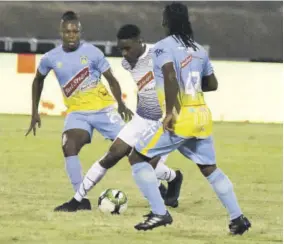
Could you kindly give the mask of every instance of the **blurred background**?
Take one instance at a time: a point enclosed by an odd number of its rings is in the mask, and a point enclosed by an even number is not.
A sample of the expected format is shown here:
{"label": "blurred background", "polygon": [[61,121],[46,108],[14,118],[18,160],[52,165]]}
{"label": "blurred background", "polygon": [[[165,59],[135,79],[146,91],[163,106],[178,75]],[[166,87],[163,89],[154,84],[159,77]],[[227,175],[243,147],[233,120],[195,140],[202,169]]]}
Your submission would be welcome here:
{"label": "blurred background", "polygon": [[[60,18],[64,11],[73,10],[80,14],[85,39],[91,41],[104,41],[99,43],[100,48],[110,56],[120,56],[119,51],[112,47],[114,43],[110,43],[105,51],[106,41],[115,41],[118,28],[122,25],[128,23],[134,23],[141,27],[142,33],[146,42],[153,43],[162,38],[163,34],[161,26],[161,14],[165,2],[101,2],[0,2],[0,35],[2,42],[0,46],[0,51],[5,51],[5,40],[6,42],[6,51],[22,52],[28,52],[30,48],[28,44],[7,44],[9,39],[2,37],[20,38],[59,39],[58,31]],[[248,2],[241,1],[235,2],[214,2],[208,1],[192,2],[185,2],[188,6],[196,40],[210,49],[210,56],[215,59],[242,60],[281,61],[283,52],[283,21],[283,2],[258,2],[254,1]],[[54,46],[40,45],[37,52],[42,53]],[[31,48],[36,53],[36,46]]]}
{"label": "blurred background", "polygon": [[[219,81],[219,88],[217,92],[204,94],[213,114],[213,120],[220,121],[282,122],[281,108],[282,86],[281,82],[283,54],[283,2],[275,1],[242,1],[234,2],[190,1],[185,3],[188,8],[196,40],[208,50],[214,69]],[[121,53],[116,46],[116,33],[121,26],[128,23],[136,24],[141,28],[142,36],[147,43],[153,44],[164,37],[163,29],[161,25],[163,7],[170,2],[150,2],[146,1],[136,2],[124,2],[120,1],[110,2],[35,2],[0,2],[0,82],[6,89],[0,90],[0,113],[25,114],[30,114],[31,83],[42,55],[60,44],[59,27],[61,16],[65,11],[72,10],[79,14],[83,28],[83,34],[82,38],[94,44],[104,52],[120,83],[125,101],[131,109],[136,110],[136,85],[129,74],[121,66]],[[57,115],[64,114],[66,109],[63,103],[61,92],[53,72],[48,76],[39,107],[40,112],[49,115]],[[13,90],[14,96],[10,96]]]}

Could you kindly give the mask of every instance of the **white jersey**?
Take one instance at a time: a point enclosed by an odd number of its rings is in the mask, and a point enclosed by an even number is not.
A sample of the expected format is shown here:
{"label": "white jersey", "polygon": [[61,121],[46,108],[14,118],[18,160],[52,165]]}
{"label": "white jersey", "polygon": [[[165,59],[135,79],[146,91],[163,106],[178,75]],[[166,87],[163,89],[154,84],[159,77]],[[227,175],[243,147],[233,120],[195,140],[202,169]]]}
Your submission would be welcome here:
{"label": "white jersey", "polygon": [[131,73],[132,77],[136,83],[138,88],[138,93],[137,114],[143,118],[153,120],[159,120],[162,116],[162,111],[159,104],[157,94],[155,87],[156,82],[155,81],[153,72],[152,55],[152,49],[146,44],[146,49],[144,53],[140,56],[134,68],[131,68],[131,66],[126,59],[122,59],[122,65],[125,69]]}

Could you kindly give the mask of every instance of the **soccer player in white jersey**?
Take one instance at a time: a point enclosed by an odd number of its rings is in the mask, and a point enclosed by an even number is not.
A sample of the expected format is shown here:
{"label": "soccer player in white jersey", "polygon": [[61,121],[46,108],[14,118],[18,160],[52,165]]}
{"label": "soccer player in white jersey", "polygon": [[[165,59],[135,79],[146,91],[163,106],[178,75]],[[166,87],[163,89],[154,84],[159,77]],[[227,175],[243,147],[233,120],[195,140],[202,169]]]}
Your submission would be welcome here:
{"label": "soccer player in white jersey", "polygon": [[[40,127],[41,123],[38,107],[45,77],[53,69],[61,88],[68,115],[65,120],[62,138],[62,147],[65,159],[66,170],[75,191],[78,190],[83,178],[78,154],[83,146],[91,141],[94,128],[106,138],[114,140],[124,125],[124,122],[120,115],[127,120],[131,119],[132,113],[124,104],[121,97],[121,90],[119,84],[111,71],[110,66],[103,53],[96,47],[91,44],[80,41],[81,29],[81,25],[78,17],[73,11],[69,11],[63,14],[60,24],[61,35],[63,44],[46,53],[41,60],[32,86],[32,112],[30,128],[26,134],[27,135],[33,130],[34,136],[36,133],[36,124]],[[85,198],[81,203],[78,210],[91,210],[91,205],[88,199]],[[111,96],[101,81],[101,74],[105,77],[116,100]],[[115,106],[117,100],[118,106],[118,113]]]}
{"label": "soccer player in white jersey", "polygon": [[[131,121],[122,129],[105,156],[93,164],[91,168],[87,173],[79,189],[72,200],[57,207],[54,211],[76,211],[81,201],[90,189],[101,180],[108,170],[112,167],[121,159],[129,154],[132,148],[138,141],[145,131],[150,127],[156,126],[159,122],[157,121],[162,117],[162,112],[158,102],[157,94],[155,88],[155,82],[153,74],[152,56],[152,51],[149,46],[143,43],[140,36],[140,31],[138,27],[134,25],[126,25],[121,27],[117,34],[118,42],[118,46],[121,50],[124,57],[122,61],[122,66],[130,72],[138,87],[138,99],[137,110]],[[156,176],[160,180],[165,180],[169,183],[167,193],[163,196],[162,186],[159,191],[164,198],[166,206],[178,207],[178,199],[182,182],[182,175],[179,170],[175,171],[171,169],[164,164],[167,154],[162,157],[155,157],[149,162],[155,169]]]}
{"label": "soccer player in white jersey", "polygon": [[251,224],[241,211],[230,180],[216,165],[215,153],[212,135],[212,122],[211,113],[204,100],[203,91],[215,91],[218,85],[207,53],[204,48],[194,41],[192,29],[189,20],[187,7],[183,4],[175,2],[166,6],[163,15],[163,25],[167,37],[155,44],[153,58],[154,73],[159,101],[165,114],[164,122],[156,127],[150,128],[136,145],[129,157],[135,181],[143,195],[147,198],[152,209],[145,220],[134,227],[138,230],[147,230],[172,223],[172,218],[166,208],[162,199],[158,193],[158,183],[153,170],[147,162],[153,157],[165,155],[176,149],[186,157],[196,163],[202,173],[205,177],[228,212],[231,221],[229,227],[231,234],[242,234],[250,228]]}

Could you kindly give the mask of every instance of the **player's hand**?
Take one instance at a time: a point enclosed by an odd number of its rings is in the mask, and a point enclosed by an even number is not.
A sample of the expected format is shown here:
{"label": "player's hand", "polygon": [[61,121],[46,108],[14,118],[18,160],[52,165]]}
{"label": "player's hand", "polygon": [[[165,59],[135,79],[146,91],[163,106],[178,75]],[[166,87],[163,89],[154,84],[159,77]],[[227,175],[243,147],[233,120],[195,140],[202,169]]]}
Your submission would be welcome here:
{"label": "player's hand", "polygon": [[133,113],[130,109],[128,109],[124,103],[120,103],[118,106],[118,111],[124,121],[128,122],[129,121],[132,119]]}
{"label": "player's hand", "polygon": [[175,118],[173,114],[172,113],[170,114],[166,114],[166,115],[163,121],[163,127],[164,131],[174,132],[174,128],[173,127],[175,122]]}
{"label": "player's hand", "polygon": [[31,120],[30,126],[26,134],[24,135],[26,136],[33,130],[34,137],[36,134],[36,126],[37,124],[39,129],[41,126],[41,121],[40,116],[37,112],[36,114],[33,114]]}

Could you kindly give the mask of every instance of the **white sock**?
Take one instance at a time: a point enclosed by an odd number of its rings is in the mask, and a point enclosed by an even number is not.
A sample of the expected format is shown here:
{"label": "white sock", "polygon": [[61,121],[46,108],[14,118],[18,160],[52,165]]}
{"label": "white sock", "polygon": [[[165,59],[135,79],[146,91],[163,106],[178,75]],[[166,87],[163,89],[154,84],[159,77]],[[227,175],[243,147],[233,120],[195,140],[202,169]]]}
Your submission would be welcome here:
{"label": "white sock", "polygon": [[98,163],[100,162],[96,161],[89,170],[85,176],[82,183],[81,184],[74,197],[77,201],[81,202],[83,198],[85,198],[87,194],[87,192],[91,190],[93,187],[95,185],[103,178],[107,171],[108,170],[104,168]]}
{"label": "white sock", "polygon": [[171,182],[176,176],[176,172],[172,169],[167,166],[164,162],[165,162],[168,155],[164,155],[166,156],[162,156],[157,165],[155,171],[156,175],[159,180],[166,180],[167,182]]}

